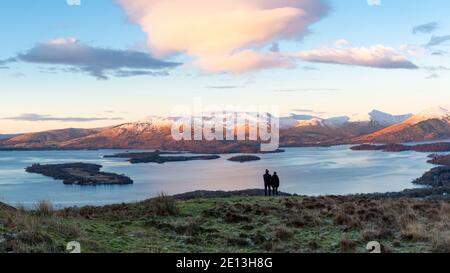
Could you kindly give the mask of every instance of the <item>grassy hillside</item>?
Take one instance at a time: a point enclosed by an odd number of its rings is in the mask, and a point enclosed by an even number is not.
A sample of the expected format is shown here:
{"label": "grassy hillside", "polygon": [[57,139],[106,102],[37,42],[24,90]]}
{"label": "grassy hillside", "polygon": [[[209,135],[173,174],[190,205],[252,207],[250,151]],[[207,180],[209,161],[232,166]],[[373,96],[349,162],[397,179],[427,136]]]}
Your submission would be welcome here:
{"label": "grassy hillside", "polygon": [[180,201],[164,196],[158,198],[135,204],[125,204],[94,208],[69,209],[54,211],[50,204],[43,202],[33,211],[17,210],[4,206],[0,206],[0,252],[64,252],[66,243],[75,240],[81,242],[82,252],[365,252],[365,246],[369,241],[376,240],[382,243],[385,252],[450,252],[450,203],[442,201],[425,201],[410,199],[372,199],[353,197],[326,197],[316,198],[294,197],[267,198],[261,197],[239,197],[196,199]]}

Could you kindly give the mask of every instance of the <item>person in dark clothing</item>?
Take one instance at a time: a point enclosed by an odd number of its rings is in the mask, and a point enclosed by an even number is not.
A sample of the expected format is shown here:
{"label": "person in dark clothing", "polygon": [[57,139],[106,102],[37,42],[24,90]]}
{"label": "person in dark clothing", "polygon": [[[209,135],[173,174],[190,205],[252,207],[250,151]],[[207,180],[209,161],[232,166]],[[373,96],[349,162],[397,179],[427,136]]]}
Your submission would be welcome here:
{"label": "person in dark clothing", "polygon": [[265,192],[265,196],[270,196],[271,194],[271,178],[272,178],[269,172],[270,171],[266,169],[266,171],[264,175],[263,174],[264,184]]}
{"label": "person in dark clothing", "polygon": [[271,178],[271,185],[273,189],[273,194],[274,196],[278,196],[279,194],[278,189],[280,185],[280,181],[278,176],[276,172],[275,171]]}

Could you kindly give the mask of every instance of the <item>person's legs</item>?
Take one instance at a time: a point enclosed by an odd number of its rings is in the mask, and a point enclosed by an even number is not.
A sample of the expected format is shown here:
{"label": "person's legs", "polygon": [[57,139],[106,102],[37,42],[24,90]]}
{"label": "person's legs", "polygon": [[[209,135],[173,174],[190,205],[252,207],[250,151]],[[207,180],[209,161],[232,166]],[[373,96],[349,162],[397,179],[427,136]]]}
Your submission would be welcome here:
{"label": "person's legs", "polygon": [[[268,196],[268,185],[265,185],[265,196]],[[270,189],[269,190],[270,192]]]}

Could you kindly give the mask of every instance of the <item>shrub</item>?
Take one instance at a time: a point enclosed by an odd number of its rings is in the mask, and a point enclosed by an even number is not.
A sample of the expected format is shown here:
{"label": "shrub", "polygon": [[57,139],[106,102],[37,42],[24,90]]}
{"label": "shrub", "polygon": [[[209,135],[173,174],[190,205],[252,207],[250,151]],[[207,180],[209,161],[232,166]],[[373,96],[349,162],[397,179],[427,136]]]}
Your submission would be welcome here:
{"label": "shrub", "polygon": [[155,213],[160,216],[174,216],[179,214],[179,209],[177,205],[176,200],[169,196],[163,193],[160,194],[160,195],[152,200],[151,204],[153,208]]}
{"label": "shrub", "polygon": [[35,211],[38,216],[52,216],[54,212],[54,209],[52,204],[48,201],[40,201],[36,204]]}

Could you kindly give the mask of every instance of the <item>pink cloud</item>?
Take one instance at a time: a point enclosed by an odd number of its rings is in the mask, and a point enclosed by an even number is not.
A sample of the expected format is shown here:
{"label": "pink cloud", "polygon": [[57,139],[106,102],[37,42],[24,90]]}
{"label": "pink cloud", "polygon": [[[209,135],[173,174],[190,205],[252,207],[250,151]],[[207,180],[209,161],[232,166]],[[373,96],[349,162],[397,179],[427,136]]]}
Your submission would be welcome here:
{"label": "pink cloud", "polygon": [[[285,58],[260,52],[262,48],[270,45],[277,41],[302,38],[308,31],[309,26],[323,17],[329,9],[323,0],[207,0],[117,0],[127,13],[132,21],[138,23],[148,36],[148,45],[154,55],[161,57],[176,54],[186,54],[197,59],[195,63],[205,70],[213,72],[239,72],[276,67],[283,67],[287,66]],[[232,64],[227,59],[235,60],[238,64]],[[249,57],[248,61],[242,58]]]}
{"label": "pink cloud", "polygon": [[295,66],[295,62],[292,58],[288,58],[280,54],[274,53],[262,53],[250,50],[244,50],[228,56],[224,55],[209,56],[206,58],[200,58],[195,64],[202,69],[206,71],[219,73],[224,72],[243,73],[256,70],[272,68],[290,68]]}
{"label": "pink cloud", "polygon": [[300,52],[296,54],[302,60],[311,62],[361,66],[388,69],[417,69],[418,67],[408,59],[406,55],[400,51],[396,51],[395,49],[381,45],[377,45],[369,47],[351,47],[350,43],[345,44],[341,42],[337,43],[341,46],[335,48],[323,47],[323,48]]}

